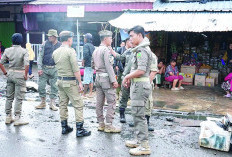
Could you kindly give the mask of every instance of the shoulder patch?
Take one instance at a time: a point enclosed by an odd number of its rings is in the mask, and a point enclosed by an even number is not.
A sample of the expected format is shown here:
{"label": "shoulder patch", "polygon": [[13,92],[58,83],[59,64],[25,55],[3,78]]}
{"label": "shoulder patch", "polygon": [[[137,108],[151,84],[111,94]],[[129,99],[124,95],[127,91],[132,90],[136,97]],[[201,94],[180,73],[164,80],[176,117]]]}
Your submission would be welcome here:
{"label": "shoulder patch", "polygon": [[140,58],[142,56],[141,52],[138,52],[137,54],[137,58]]}

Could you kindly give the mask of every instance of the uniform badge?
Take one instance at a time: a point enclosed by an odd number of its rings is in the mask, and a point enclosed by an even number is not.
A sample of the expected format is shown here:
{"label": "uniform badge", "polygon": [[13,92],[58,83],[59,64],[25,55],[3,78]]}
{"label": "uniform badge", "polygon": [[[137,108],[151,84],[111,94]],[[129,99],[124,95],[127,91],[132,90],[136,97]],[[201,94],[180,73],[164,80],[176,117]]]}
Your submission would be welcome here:
{"label": "uniform badge", "polygon": [[137,58],[140,58],[142,55],[140,51],[138,54],[137,52]]}

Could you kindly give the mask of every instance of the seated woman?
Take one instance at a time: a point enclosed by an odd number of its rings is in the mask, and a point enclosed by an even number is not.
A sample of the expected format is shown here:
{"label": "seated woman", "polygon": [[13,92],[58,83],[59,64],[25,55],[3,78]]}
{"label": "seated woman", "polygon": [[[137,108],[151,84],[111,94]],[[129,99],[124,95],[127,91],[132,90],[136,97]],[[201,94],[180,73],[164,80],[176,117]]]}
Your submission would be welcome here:
{"label": "seated woman", "polygon": [[221,87],[225,90],[227,94],[223,97],[230,98],[231,97],[232,87],[232,73],[230,73],[225,77],[224,81],[225,79],[225,82],[223,82]]}
{"label": "seated woman", "polygon": [[[179,73],[178,69],[176,65],[176,61],[173,59],[171,59],[170,64],[166,69],[165,76],[165,80],[169,82],[173,82],[173,87],[170,89],[176,91],[176,90],[185,89],[180,85],[182,84],[183,76],[179,75]],[[179,81],[179,84],[178,89],[176,86]]]}
{"label": "seated woman", "polygon": [[162,76],[164,76],[166,68],[166,67],[163,60],[159,60],[158,63],[158,67],[159,71],[157,73],[155,77],[155,89],[159,89],[158,85],[160,85],[162,80]]}

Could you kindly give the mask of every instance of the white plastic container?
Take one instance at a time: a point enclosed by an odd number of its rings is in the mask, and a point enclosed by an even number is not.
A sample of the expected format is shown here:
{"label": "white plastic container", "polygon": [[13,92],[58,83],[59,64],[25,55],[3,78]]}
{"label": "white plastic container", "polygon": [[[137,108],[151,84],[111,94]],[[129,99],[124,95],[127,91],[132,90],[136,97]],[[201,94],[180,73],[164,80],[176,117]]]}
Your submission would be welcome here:
{"label": "white plastic container", "polygon": [[230,146],[231,132],[223,130],[221,127],[217,126],[217,125],[215,122],[211,121],[203,121],[205,122],[201,122],[200,127],[201,125],[201,132],[199,138],[199,145],[203,147],[214,149],[222,151],[226,151],[228,152],[230,148]]}

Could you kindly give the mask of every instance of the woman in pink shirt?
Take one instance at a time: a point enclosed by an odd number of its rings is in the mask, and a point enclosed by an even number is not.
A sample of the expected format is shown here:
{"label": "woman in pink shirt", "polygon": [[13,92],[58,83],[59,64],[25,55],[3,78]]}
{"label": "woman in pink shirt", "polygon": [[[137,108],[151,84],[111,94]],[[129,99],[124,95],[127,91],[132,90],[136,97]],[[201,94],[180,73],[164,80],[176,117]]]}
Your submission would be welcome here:
{"label": "woman in pink shirt", "polygon": [[[178,69],[176,65],[176,61],[173,59],[171,59],[170,64],[166,69],[165,76],[165,80],[169,82],[173,82],[173,86],[171,90],[177,91],[175,90],[185,89],[180,85],[182,84],[183,76],[179,75],[179,73]],[[179,81],[179,85],[177,88],[176,86]]]}

